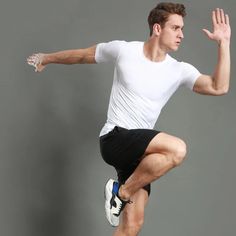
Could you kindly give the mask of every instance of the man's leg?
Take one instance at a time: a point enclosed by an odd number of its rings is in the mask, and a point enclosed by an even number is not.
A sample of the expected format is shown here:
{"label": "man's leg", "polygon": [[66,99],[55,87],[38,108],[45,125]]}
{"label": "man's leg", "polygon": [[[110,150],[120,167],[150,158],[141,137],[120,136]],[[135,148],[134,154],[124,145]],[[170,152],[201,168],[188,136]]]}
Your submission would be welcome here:
{"label": "man's leg", "polygon": [[139,189],[130,199],[132,202],[131,204],[127,204],[122,212],[122,213],[119,226],[116,229],[113,235],[114,236],[134,236],[138,235],[139,231],[140,231],[144,221],[144,209],[147,203],[148,199],[148,195],[147,191],[143,189]]}
{"label": "man's leg", "polygon": [[152,139],[148,146],[146,150],[143,158],[138,166],[130,177],[126,180],[125,184],[120,187],[119,191],[119,195],[121,199],[125,200],[129,199],[140,189],[144,186],[156,180],[173,168],[179,165],[184,160],[186,153],[186,146],[184,142],[180,139],[176,137],[169,135],[165,133],[159,133]]}

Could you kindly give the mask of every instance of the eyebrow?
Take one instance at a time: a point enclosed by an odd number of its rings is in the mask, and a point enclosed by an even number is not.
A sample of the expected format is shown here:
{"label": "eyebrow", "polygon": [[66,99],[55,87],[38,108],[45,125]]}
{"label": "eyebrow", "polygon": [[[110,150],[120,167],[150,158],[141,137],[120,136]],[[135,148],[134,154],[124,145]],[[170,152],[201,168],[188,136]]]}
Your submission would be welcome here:
{"label": "eyebrow", "polygon": [[171,25],[174,27],[184,29],[184,26],[181,27],[180,25]]}

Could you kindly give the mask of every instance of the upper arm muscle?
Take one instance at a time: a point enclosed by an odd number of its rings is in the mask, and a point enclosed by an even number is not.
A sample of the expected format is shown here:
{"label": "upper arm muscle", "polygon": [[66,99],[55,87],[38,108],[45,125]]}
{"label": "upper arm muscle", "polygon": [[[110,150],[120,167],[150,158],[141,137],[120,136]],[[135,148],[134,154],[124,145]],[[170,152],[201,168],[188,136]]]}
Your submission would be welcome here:
{"label": "upper arm muscle", "polygon": [[214,88],[213,78],[211,76],[207,75],[202,75],[200,76],[199,76],[194,85],[193,90],[195,92],[200,94],[209,95],[218,95],[217,91]]}

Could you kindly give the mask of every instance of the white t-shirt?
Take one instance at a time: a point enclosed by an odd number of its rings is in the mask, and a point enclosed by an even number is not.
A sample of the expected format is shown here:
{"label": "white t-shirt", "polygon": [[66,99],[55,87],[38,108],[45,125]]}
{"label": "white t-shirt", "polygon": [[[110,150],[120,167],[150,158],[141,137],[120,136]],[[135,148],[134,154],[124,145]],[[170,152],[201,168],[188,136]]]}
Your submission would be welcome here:
{"label": "white t-shirt", "polygon": [[179,86],[184,85],[191,89],[192,89],[196,80],[201,74],[196,68],[189,64],[184,62],[179,62],[167,54],[164,60],[160,62],[153,62],[145,57],[143,50],[144,42],[129,42],[116,40],[111,42],[98,44],[96,48],[95,59],[97,63],[109,62],[113,62],[115,67],[114,72],[114,78],[110,98],[106,122],[100,133],[101,136],[109,132],[116,126],[118,126],[129,129],[135,129],[139,128],[152,129],[156,122],[163,107]]}

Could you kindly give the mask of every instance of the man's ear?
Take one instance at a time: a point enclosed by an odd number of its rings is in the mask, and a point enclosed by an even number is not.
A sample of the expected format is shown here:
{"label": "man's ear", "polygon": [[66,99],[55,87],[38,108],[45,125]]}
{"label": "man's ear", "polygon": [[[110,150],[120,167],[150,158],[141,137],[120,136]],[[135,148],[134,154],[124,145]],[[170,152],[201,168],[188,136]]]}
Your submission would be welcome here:
{"label": "man's ear", "polygon": [[155,36],[159,36],[161,32],[162,29],[161,28],[160,24],[156,23],[153,25],[153,33]]}

